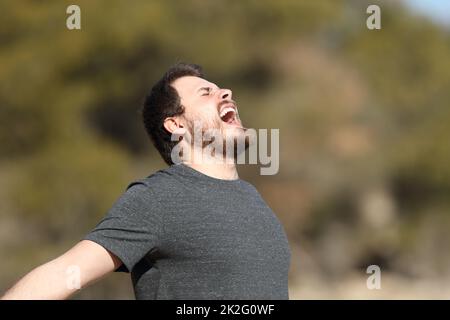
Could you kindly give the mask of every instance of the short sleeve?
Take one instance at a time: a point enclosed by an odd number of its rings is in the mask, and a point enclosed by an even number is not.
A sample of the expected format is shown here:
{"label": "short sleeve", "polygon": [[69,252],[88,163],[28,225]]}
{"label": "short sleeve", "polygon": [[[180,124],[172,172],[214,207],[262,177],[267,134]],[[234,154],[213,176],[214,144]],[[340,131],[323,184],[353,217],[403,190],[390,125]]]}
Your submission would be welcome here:
{"label": "short sleeve", "polygon": [[142,182],[133,182],[128,186],[126,190],[113,205],[106,215],[97,225],[93,230],[86,235],[83,239],[92,241],[102,246],[115,255],[122,261],[123,265],[115,271],[131,272],[136,264],[151,250],[159,245],[162,223],[161,211],[158,202],[150,188]]}

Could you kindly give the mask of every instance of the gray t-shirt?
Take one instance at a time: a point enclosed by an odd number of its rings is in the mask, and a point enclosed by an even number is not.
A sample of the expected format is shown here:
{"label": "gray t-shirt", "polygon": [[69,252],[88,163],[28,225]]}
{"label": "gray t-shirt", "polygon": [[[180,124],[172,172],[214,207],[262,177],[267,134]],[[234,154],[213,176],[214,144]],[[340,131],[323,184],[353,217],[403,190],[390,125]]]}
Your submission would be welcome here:
{"label": "gray t-shirt", "polygon": [[288,273],[290,262],[290,250],[286,235],[280,222],[252,185],[242,180],[224,180],[210,177],[183,164],[178,164],[157,172],[148,177],[131,183],[102,220],[84,239],[94,241],[116,255],[124,263],[117,271],[130,271],[136,299],[288,299]]}

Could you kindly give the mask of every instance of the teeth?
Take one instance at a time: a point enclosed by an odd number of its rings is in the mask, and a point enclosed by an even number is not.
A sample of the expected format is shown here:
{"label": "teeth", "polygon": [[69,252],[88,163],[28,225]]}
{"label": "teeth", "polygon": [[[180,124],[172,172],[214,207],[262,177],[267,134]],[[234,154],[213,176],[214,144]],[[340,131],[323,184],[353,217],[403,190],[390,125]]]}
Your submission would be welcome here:
{"label": "teeth", "polygon": [[224,116],[229,112],[233,112],[233,113],[235,112],[234,108],[230,107],[226,107],[222,109],[220,113],[220,117],[222,118]]}

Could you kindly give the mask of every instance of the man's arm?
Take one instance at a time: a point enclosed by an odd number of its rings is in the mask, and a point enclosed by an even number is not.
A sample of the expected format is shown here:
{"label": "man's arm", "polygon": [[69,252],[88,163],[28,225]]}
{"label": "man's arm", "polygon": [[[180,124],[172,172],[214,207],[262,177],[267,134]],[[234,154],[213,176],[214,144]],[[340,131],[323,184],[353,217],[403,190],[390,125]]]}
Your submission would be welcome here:
{"label": "man's arm", "polygon": [[[83,240],[59,257],[34,269],[20,280],[10,289],[6,293],[1,299],[64,299],[68,298],[78,290],[99,279],[105,275],[117,269],[123,263],[116,256],[98,244],[88,240]],[[80,275],[79,280],[80,288],[77,288],[77,275]]]}

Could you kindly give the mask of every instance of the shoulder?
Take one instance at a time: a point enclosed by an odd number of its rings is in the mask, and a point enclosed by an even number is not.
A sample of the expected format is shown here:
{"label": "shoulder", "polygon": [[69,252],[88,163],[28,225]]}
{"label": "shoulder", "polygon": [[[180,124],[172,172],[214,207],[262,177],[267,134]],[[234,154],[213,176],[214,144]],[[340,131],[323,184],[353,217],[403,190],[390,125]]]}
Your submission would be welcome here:
{"label": "shoulder", "polygon": [[164,205],[173,193],[173,183],[171,177],[166,175],[164,170],[159,170],[146,177],[133,180],[128,184],[123,192],[116,202],[110,214],[116,216],[127,215],[131,212],[134,217],[138,213],[147,215],[151,214],[155,214],[159,212],[163,209]]}
{"label": "shoulder", "polygon": [[155,172],[144,178],[134,180],[127,185],[126,190],[146,191],[150,191],[152,193],[160,193],[165,192],[169,189],[173,190],[172,189],[176,187],[177,181],[172,176],[171,171],[171,167],[159,170]]}
{"label": "shoulder", "polygon": [[241,184],[244,190],[250,193],[253,193],[259,195],[259,193],[256,187],[251,183],[247,181],[241,179]]}

